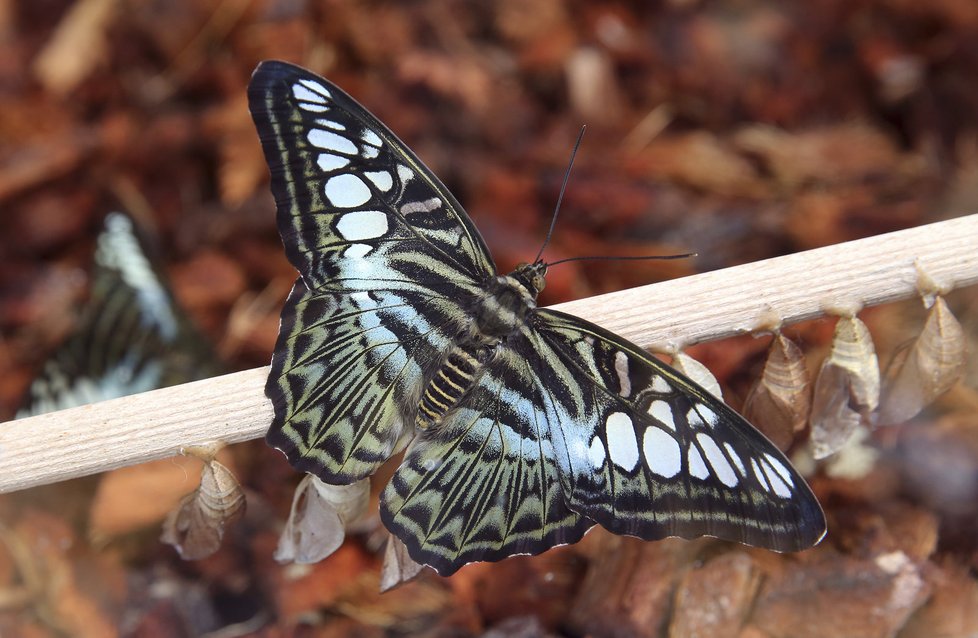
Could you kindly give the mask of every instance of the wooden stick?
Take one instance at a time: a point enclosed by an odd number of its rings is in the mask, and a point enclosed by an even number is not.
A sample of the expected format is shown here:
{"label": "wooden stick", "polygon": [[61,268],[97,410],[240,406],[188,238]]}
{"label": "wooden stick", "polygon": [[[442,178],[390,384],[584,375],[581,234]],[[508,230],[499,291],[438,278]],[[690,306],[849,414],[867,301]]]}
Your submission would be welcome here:
{"label": "wooden stick", "polygon": [[[862,307],[916,296],[921,269],[945,289],[978,283],[978,214],[921,227],[559,305],[559,309],[588,318],[647,348],[671,351],[699,342],[771,327],[779,318],[787,323],[818,317],[833,309],[855,311]],[[182,448],[217,441],[232,443],[262,436],[272,418],[272,406],[262,392],[268,368],[260,368],[142,394],[0,424],[0,492],[26,488],[178,454]]]}

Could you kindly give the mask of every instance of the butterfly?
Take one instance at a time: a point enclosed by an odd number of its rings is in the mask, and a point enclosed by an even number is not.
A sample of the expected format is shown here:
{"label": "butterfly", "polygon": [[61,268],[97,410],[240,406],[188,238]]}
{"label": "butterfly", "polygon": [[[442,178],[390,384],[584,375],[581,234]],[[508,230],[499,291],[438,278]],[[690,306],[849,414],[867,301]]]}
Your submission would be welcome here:
{"label": "butterfly", "polygon": [[402,449],[405,456],[381,495],[381,518],[386,527],[405,544],[412,559],[448,576],[467,563],[542,552],[555,545],[577,542],[595,523],[615,533],[651,539],[708,535],[781,551],[801,550],[817,543],[825,533],[824,516],[811,490],[776,447],[723,402],[631,342],[579,317],[536,306],[548,267],[540,260],[500,276],[478,230],[452,194],[393,133],[351,97],[322,77],[287,63],[267,60],[258,66],[249,85],[249,104],[270,170],[280,236],[299,277],[285,304],[265,393],[274,405],[274,419],[265,439],[296,467],[330,484],[348,484],[369,476]]}
{"label": "butterfly", "polygon": [[91,292],[76,329],[45,363],[29,388],[18,418],[110,399],[217,375],[223,372],[212,349],[176,304],[161,268],[131,219],[123,213],[114,212],[107,214],[97,239]]}

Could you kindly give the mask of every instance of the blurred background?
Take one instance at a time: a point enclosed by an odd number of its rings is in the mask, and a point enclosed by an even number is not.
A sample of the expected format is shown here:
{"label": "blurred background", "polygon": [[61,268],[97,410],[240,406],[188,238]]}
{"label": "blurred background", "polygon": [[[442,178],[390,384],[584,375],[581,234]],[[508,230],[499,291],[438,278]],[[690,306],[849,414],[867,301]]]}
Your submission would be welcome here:
{"label": "blurred background", "polygon": [[[246,85],[257,62],[275,57],[305,66],[341,85],[406,142],[465,205],[504,271],[534,256],[543,238],[579,127],[588,124],[548,256],[552,260],[570,256],[699,253],[686,261],[568,263],[552,270],[541,302],[548,304],[919,225],[978,211],[978,4],[971,0],[907,0],[582,2],[549,0],[367,2],[280,0],[80,0],[0,1],[0,419],[13,418],[33,377],[79,323],[80,309],[90,296],[95,239],[108,211],[126,211],[148,239],[177,300],[228,371],[268,365],[277,332],[279,309],[295,277],[277,238],[267,170],[247,107]],[[215,556],[188,563],[156,540],[163,515],[197,484],[191,459],[169,461],[0,498],[0,635],[274,636],[477,635],[601,635],[612,630],[594,619],[622,617],[620,635],[688,635],[674,585],[717,544],[640,544],[590,534],[582,545],[625,544],[625,549],[564,548],[538,557],[467,568],[448,581],[430,577],[378,598],[376,546],[358,538],[316,567],[280,567],[270,557],[297,478],[278,455],[257,442],[228,450],[226,459],[249,494],[249,509]],[[890,461],[859,480],[813,479],[835,529],[804,583],[813,590],[775,620],[741,617],[743,636],[918,636],[978,634],[978,544],[974,530],[978,452],[974,391],[960,390],[934,420],[953,413],[955,426],[891,430],[880,443]],[[744,336],[692,350],[720,378],[737,408],[761,366],[767,341]],[[652,581],[591,571],[594,552],[642,558],[662,575],[658,602],[608,601],[596,593],[614,583],[651,594]],[[916,301],[864,313],[881,354],[890,352],[922,314]],[[745,551],[752,569],[731,558],[730,579],[700,589],[708,600],[722,590],[757,591],[759,574],[788,573],[777,557]],[[816,364],[828,347],[834,323],[826,319],[791,329]],[[974,333],[976,292],[963,290],[948,297],[964,326]],[[941,491],[945,450],[960,451],[953,498]],[[825,580],[846,585],[817,599]]]}

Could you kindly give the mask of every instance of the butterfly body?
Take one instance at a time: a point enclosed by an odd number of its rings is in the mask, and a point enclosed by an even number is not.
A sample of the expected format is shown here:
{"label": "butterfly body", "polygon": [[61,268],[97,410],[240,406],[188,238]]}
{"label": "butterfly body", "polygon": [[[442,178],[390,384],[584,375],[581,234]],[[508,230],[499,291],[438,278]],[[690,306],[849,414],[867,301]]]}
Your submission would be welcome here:
{"label": "butterfly body", "polygon": [[824,535],[824,517],[811,491],[774,446],[724,403],[637,346],[583,319],[537,306],[547,267],[539,261],[500,276],[476,227],[444,186],[386,127],[336,86],[302,68],[270,61],[258,67],[249,88],[250,105],[271,170],[280,231],[288,256],[301,274],[285,306],[267,389],[276,413],[266,439],[297,468],[337,485],[365,478],[406,446],[405,457],[381,496],[381,519],[415,559],[447,575],[469,562],[543,551],[556,544],[575,542],[593,525],[647,539],[711,535],[782,551],[808,548]]}

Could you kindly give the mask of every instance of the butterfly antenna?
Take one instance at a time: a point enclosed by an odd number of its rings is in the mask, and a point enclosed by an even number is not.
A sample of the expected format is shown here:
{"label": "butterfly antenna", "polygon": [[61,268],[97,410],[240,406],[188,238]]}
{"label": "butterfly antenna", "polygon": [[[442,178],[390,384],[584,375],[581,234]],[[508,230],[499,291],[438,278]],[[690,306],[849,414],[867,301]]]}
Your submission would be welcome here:
{"label": "butterfly antenna", "polygon": [[562,201],[569,179],[576,155],[581,144],[586,129],[586,125],[582,125],[578,136],[572,151],[569,162],[558,197],[550,226],[543,243],[533,263],[537,263],[541,261],[542,255],[552,236],[555,226]]}
{"label": "butterfly antenna", "polygon": [[652,260],[667,260],[682,259],[696,257],[698,253],[687,253],[683,254],[643,256],[589,256],[571,257],[548,263],[548,267],[567,262],[588,260],[625,261]]}

